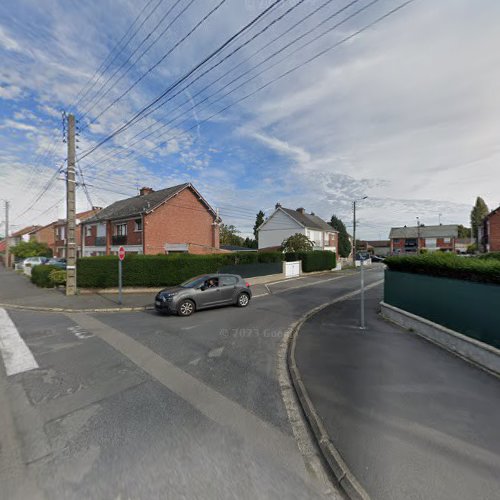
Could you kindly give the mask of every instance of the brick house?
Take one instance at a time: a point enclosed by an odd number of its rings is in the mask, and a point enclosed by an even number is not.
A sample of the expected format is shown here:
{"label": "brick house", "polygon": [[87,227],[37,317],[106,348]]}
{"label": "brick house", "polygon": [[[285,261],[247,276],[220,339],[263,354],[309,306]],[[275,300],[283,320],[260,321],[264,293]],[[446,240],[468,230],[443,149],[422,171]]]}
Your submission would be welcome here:
{"label": "brick house", "polygon": [[439,250],[443,251],[456,252],[455,245],[458,235],[458,225],[441,225],[427,226],[423,225],[411,227],[406,226],[402,227],[391,228],[389,236],[391,254],[411,253],[415,253],[420,249],[425,249],[429,251],[434,251]]}
{"label": "brick house", "polygon": [[54,226],[57,222],[52,222],[44,226],[39,227],[32,235],[33,239],[40,243],[45,243],[52,251],[54,254],[55,248],[55,235]]}
{"label": "brick house", "polygon": [[32,225],[24,228],[13,233],[9,237],[9,246],[13,247],[22,242],[27,242],[34,238],[32,237],[40,227],[36,225]]}
{"label": "brick house", "polygon": [[313,250],[329,250],[336,253],[338,245],[338,232],[326,222],[318,216],[313,213],[306,213],[305,208],[297,208],[296,210],[285,208],[278,203],[275,207],[275,211],[258,227],[258,246],[259,250],[274,250],[279,248],[284,240],[297,233],[306,235],[314,244]]}
{"label": "brick house", "polygon": [[82,235],[81,256],[111,255],[117,253],[120,246],[124,247],[126,252],[151,255],[175,252],[201,254],[221,252],[219,242],[219,220],[216,212],[189,182],[157,191],[144,187],[140,191],[140,195],[115,202],[81,224]]}
{"label": "brick house", "polygon": [[500,251],[500,206],[494,210],[487,215],[484,221],[483,228],[483,238],[484,246],[487,252],[495,252]]}
{"label": "brick house", "polygon": [[[66,227],[67,223],[66,219],[60,219],[52,224],[54,244],[54,256],[60,258],[66,258]],[[81,231],[79,227],[82,222],[99,213],[102,209],[98,207],[93,208],[93,209],[81,212],[75,214],[76,224],[76,230],[75,235],[76,237],[77,253],[80,257],[81,239]]]}

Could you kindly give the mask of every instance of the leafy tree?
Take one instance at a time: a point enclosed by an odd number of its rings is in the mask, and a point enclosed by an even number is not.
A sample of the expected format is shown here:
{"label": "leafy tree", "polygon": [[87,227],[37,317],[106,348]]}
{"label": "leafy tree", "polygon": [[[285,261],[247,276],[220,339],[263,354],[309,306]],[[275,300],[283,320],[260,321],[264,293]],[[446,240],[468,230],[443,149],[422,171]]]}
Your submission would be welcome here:
{"label": "leafy tree", "polygon": [[41,243],[34,240],[27,241],[29,242],[21,241],[15,246],[11,248],[11,252],[16,258],[23,259],[30,257],[42,256],[45,257],[52,257],[52,251],[46,243]]}
{"label": "leafy tree", "polygon": [[282,251],[286,252],[298,252],[311,251],[314,245],[312,241],[304,234],[296,233],[283,241],[281,247]]}
{"label": "leafy tree", "polygon": [[257,228],[264,222],[265,216],[264,212],[260,209],[256,216],[256,220],[254,225],[253,228],[253,232],[255,239],[256,242],[258,242],[258,233]]}
{"label": "leafy tree", "polygon": [[243,242],[243,246],[249,248],[253,248],[251,249],[257,248],[257,240],[246,237]]}
{"label": "leafy tree", "polygon": [[332,215],[330,223],[331,226],[338,231],[338,253],[340,257],[345,258],[349,257],[351,250],[351,245],[347,231],[345,225],[342,220],[334,215]]}
{"label": "leafy tree", "polygon": [[235,225],[227,225],[221,222],[220,227],[220,245],[231,245],[242,246],[243,238],[239,236],[240,231],[236,229]]}
{"label": "leafy tree", "polygon": [[458,238],[462,239],[471,238],[471,228],[468,228],[462,225],[458,225]]}
{"label": "leafy tree", "polygon": [[477,243],[478,237],[478,228],[482,225],[485,218],[489,214],[489,209],[484,201],[481,197],[477,197],[476,202],[471,212],[470,216],[471,220],[472,235]]}

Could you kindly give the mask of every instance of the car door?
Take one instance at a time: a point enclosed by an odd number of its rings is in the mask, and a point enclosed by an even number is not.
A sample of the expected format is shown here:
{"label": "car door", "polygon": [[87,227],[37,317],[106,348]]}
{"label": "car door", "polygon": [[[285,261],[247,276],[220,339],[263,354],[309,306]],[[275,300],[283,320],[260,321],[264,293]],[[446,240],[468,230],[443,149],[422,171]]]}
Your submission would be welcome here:
{"label": "car door", "polygon": [[233,303],[236,299],[236,286],[239,280],[234,276],[221,276],[219,279],[219,285],[221,292],[220,297],[221,303],[226,304]]}
{"label": "car door", "polygon": [[209,307],[217,305],[221,303],[221,290],[218,282],[218,278],[213,278],[216,286],[210,288],[208,285],[209,280],[208,279],[205,281],[204,288],[199,294],[198,305],[202,307]]}

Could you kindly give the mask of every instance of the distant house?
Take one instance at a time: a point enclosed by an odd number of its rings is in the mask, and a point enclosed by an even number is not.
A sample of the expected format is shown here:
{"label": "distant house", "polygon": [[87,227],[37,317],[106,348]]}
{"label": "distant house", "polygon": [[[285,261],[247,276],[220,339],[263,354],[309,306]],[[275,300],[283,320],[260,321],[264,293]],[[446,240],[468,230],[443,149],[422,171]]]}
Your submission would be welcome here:
{"label": "distant house", "polygon": [[217,214],[190,182],[156,191],[143,186],[138,196],[117,201],[82,223],[81,256],[92,256],[116,254],[122,245],[128,253],[144,254],[187,253],[201,254],[221,252],[219,244],[219,220]]}
{"label": "distant house", "polygon": [[424,225],[409,227],[408,226],[391,228],[389,236],[390,242],[390,249],[392,254],[409,253],[415,253],[420,249],[425,249],[429,251],[435,251],[437,250],[455,252],[455,246],[458,235],[458,225],[441,225],[426,226]]}
{"label": "distant house", "polygon": [[34,238],[32,237],[41,226],[32,225],[24,228],[13,233],[9,237],[9,246],[13,247],[23,241],[27,242]]}
{"label": "distant house", "polygon": [[457,238],[455,241],[455,249],[456,253],[463,254],[467,253],[468,248],[474,243],[474,239],[472,238]]}
{"label": "distant house", "polygon": [[[59,220],[51,224],[53,233],[54,256],[60,258],[66,258],[66,241],[67,219],[59,219]],[[98,214],[102,209],[98,207],[93,208],[93,209],[81,212],[75,214],[76,224],[76,231],[75,233],[77,249],[77,255],[81,256],[81,231],[80,227],[81,223]]]}
{"label": "distant house", "polygon": [[282,242],[289,237],[297,233],[306,235],[309,239],[313,241],[315,250],[330,250],[337,253],[338,241],[338,232],[322,219],[313,213],[306,213],[305,208],[297,208],[296,210],[285,208],[278,203],[275,207],[275,211],[264,221],[258,229],[258,246],[259,250],[268,249],[275,249],[281,246]]}
{"label": "distant house", "polygon": [[484,221],[483,229],[484,237],[483,235],[485,249],[489,252],[493,252],[500,251],[500,206],[488,214]]}
{"label": "distant house", "polygon": [[389,255],[391,251],[391,247],[390,240],[366,240],[361,242],[361,247],[363,250],[375,255],[383,257]]}
{"label": "distant house", "polygon": [[57,221],[51,223],[44,226],[40,226],[36,231],[32,233],[32,239],[36,240],[37,242],[46,244],[52,251],[54,254],[55,248],[55,235],[54,226]]}

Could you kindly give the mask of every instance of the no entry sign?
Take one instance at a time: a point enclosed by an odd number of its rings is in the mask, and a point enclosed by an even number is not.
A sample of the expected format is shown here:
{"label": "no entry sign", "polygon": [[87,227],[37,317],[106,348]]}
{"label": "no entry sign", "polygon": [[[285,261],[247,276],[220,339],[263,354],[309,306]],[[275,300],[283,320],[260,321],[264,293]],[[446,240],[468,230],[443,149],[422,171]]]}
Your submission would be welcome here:
{"label": "no entry sign", "polygon": [[125,250],[123,246],[122,245],[119,249],[118,254],[120,261],[123,261],[125,257]]}

